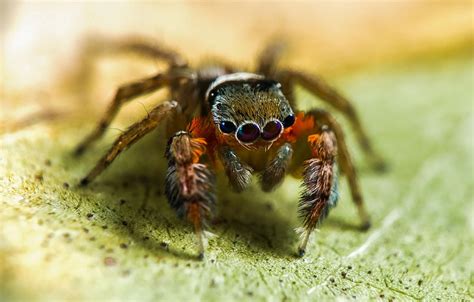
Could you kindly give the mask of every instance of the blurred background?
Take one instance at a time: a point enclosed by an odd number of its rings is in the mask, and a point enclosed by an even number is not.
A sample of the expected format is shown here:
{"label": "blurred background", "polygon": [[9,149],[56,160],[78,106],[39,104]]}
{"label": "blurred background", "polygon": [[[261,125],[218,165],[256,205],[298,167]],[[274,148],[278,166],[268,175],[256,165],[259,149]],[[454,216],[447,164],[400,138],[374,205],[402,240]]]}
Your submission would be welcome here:
{"label": "blurred background", "polygon": [[[472,1],[179,1],[0,1],[0,301],[126,300],[203,301],[246,300],[297,301],[331,300],[337,297],[359,300],[472,300],[474,294],[472,283],[474,231],[473,176],[473,58],[474,26]],[[122,130],[156,104],[161,92],[130,103],[95,149],[79,161],[70,157],[71,150],[94,124],[120,84],[153,74],[164,67],[161,63],[130,56],[102,56],[92,65],[90,85],[85,85],[77,73],[85,65],[82,54],[88,38],[120,38],[137,36],[159,42],[180,52],[194,64],[219,57],[250,70],[259,51],[271,40],[284,40],[288,47],[281,64],[321,75],[352,100],[378,150],[388,161],[391,171],[383,175],[372,173],[349,133],[349,144],[360,172],[363,190],[375,226],[367,234],[355,230],[357,219],[344,181],[341,187],[342,201],[312,242],[307,258],[296,261],[292,254],[297,239],[292,229],[300,225],[295,208],[299,182],[291,178],[273,194],[262,194],[255,188],[242,195],[227,193],[225,178],[221,180],[219,217],[223,220],[212,228],[219,235],[209,242],[209,262],[198,263],[188,257],[194,253],[192,230],[176,218],[163,197],[163,154],[156,151],[158,137],[146,138],[114,163],[90,189],[80,190],[74,186]],[[298,98],[308,105],[321,104],[299,89]],[[342,116],[337,119],[347,126]]]}
{"label": "blurred background", "polygon": [[[315,1],[302,2],[268,1],[261,2],[175,1],[151,2],[143,1],[8,1],[1,2],[2,68],[2,103],[18,103],[33,98],[46,103],[44,92],[53,93],[64,85],[64,77],[77,69],[80,62],[79,57],[87,37],[96,36],[119,38],[134,36],[146,37],[178,50],[193,62],[214,57],[219,57],[246,67],[251,67],[258,52],[270,39],[286,40],[288,47],[284,62],[294,67],[330,76],[369,66],[394,64],[408,58],[423,59],[439,55],[448,55],[461,49],[468,49],[473,40],[472,3],[468,1]],[[96,78],[108,77],[119,82],[136,78],[141,73],[152,73],[157,67],[133,62],[130,64],[120,62],[120,72],[105,72]],[[95,102],[103,102],[104,97],[98,97]],[[114,83],[106,82],[109,87]]]}

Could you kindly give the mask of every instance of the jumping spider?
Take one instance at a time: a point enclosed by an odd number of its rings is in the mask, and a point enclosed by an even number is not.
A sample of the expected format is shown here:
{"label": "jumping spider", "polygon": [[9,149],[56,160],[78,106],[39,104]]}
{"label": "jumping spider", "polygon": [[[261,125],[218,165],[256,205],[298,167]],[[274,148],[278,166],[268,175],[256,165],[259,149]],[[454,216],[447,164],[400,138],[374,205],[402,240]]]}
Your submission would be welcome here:
{"label": "jumping spider", "polygon": [[337,178],[337,165],[348,178],[353,201],[357,207],[363,230],[370,227],[369,217],[365,209],[354,166],[351,160],[341,127],[330,113],[317,109],[306,112],[298,111],[293,90],[295,85],[299,85],[344,114],[349,119],[361,147],[376,168],[383,168],[383,162],[375,153],[354,109],[349,101],[320,78],[300,71],[277,68],[276,64],[281,52],[281,44],[271,44],[261,53],[255,73],[244,72],[228,64],[221,63],[193,69],[182,56],[171,50],[142,42],[120,42],[111,44],[114,49],[136,52],[150,58],[164,61],[168,66],[166,71],[122,86],[118,89],[112,103],[93,132],[80,143],[75,152],[80,154],[102,136],[123,104],[137,97],[168,87],[171,96],[170,100],[162,102],[152,109],[146,118],[132,125],[118,137],[110,149],[80,183],[84,186],[91,182],[111,164],[118,155],[162,123],[166,122],[169,136],[165,155],[168,162],[165,190],[169,203],[181,217],[185,217],[193,224],[199,244],[199,256],[204,257],[203,228],[214,211],[216,200],[214,193],[215,181],[213,170],[223,168],[233,189],[240,192],[247,188],[254,172],[259,173],[261,189],[268,192],[278,186],[289,173],[301,178],[303,191],[299,198],[299,214],[304,222],[298,252],[300,256],[304,255],[310,233],[318,226],[338,201]]}

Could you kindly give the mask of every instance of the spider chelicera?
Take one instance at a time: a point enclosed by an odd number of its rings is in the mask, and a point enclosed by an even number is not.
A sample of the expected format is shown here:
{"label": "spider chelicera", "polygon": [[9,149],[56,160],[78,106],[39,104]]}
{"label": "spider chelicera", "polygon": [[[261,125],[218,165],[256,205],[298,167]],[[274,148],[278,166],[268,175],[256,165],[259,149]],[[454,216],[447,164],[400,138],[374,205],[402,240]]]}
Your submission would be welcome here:
{"label": "spider chelicera", "polygon": [[[199,256],[204,257],[203,228],[215,209],[216,200],[214,192],[216,169],[224,169],[231,187],[236,191],[241,191],[250,185],[252,174],[258,173],[262,190],[268,192],[277,187],[288,173],[302,179],[302,192],[299,197],[299,214],[303,221],[301,240],[297,251],[300,256],[304,255],[309,236],[328,214],[330,209],[336,205],[338,199],[337,180],[337,166],[347,176],[353,200],[356,206],[364,229],[370,228],[370,220],[364,205],[355,170],[340,126],[331,114],[321,109],[316,109],[305,112],[298,111],[293,89],[297,84],[329,104],[348,118],[360,144],[375,169],[383,169],[383,161],[376,155],[353,107],[349,101],[320,78],[300,71],[276,68],[282,48],[280,43],[269,44],[261,54],[255,71],[249,72],[238,69],[229,64],[219,63],[193,69],[182,56],[172,50],[140,41],[111,42],[107,47],[134,52],[167,62],[167,69],[153,76],[124,85],[118,89],[110,106],[95,129],[79,145],[76,150],[77,155],[82,153],[105,132],[123,104],[137,97],[166,87],[170,93],[170,99],[160,103],[142,120],[132,125],[116,139],[109,151],[101,158],[87,176],[81,180],[81,185],[87,185],[106,169],[120,153],[139,140],[162,123],[166,122],[169,135],[165,156],[168,162],[165,190],[169,202],[179,215],[192,222],[199,244]],[[93,52],[99,53],[101,48],[97,46]]]}

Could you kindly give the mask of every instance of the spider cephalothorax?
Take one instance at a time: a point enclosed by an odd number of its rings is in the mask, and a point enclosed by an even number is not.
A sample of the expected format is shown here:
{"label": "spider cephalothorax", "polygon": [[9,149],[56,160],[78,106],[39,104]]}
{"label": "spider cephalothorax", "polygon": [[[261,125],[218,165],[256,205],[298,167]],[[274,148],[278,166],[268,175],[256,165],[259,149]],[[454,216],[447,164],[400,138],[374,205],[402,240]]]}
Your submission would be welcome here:
{"label": "spider cephalothorax", "polygon": [[214,195],[215,179],[214,169],[223,168],[233,189],[242,192],[250,183],[252,174],[258,173],[262,191],[270,191],[280,184],[288,173],[302,177],[302,192],[299,198],[299,212],[303,221],[302,236],[298,254],[303,256],[311,231],[318,226],[337,202],[337,166],[347,176],[352,194],[365,230],[371,224],[364,207],[355,172],[340,126],[328,112],[316,109],[307,112],[295,111],[296,105],[293,88],[297,83],[331,105],[349,118],[362,148],[377,169],[383,167],[383,162],[375,154],[351,103],[319,78],[288,69],[278,69],[276,64],[279,46],[271,46],[262,53],[256,73],[244,72],[229,65],[220,64],[194,69],[188,66],[184,58],[172,51],[140,42],[112,43],[116,47],[166,61],[169,65],[168,71],[120,87],[110,107],[95,130],[77,147],[76,154],[82,153],[88,146],[102,135],[117,113],[122,104],[136,97],[165,87],[169,89],[174,100],[162,102],[149,112],[146,118],[134,124],[117,139],[111,148],[81,182],[83,186],[94,179],[124,150],[165,121],[171,129],[180,130],[170,136],[166,151],[168,166],[165,191],[171,206],[183,217],[192,222],[199,241],[199,255],[204,256],[203,227],[214,211],[216,200]]}
{"label": "spider cephalothorax", "polygon": [[285,128],[290,127],[294,121],[294,114],[289,103],[281,91],[281,85],[276,81],[267,79],[263,76],[249,73],[234,73],[219,77],[211,84],[206,95],[207,102],[211,108],[213,120],[220,132],[225,136],[233,136],[240,144],[248,146],[260,141],[260,146],[270,144],[279,138]]}

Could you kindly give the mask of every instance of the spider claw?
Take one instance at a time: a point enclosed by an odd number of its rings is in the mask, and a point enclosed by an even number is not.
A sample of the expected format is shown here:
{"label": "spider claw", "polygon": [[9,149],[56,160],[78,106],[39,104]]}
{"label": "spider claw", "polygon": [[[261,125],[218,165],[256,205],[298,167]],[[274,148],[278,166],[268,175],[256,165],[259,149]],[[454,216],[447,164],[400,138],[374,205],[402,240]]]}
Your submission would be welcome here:
{"label": "spider claw", "polygon": [[301,234],[301,242],[298,248],[298,255],[299,257],[303,257],[304,256],[306,252],[306,248],[311,232],[310,230],[306,229],[305,228]]}
{"label": "spider claw", "polygon": [[390,168],[389,167],[387,163],[383,160],[379,159],[373,162],[372,167],[373,170],[378,173],[384,173],[388,172]]}
{"label": "spider claw", "polygon": [[203,232],[199,229],[196,229],[197,242],[198,246],[198,259],[200,260],[204,260],[205,248],[205,241]]}
{"label": "spider claw", "polygon": [[305,249],[300,247],[299,249],[298,247],[298,252],[297,256],[299,257],[303,257],[305,255],[306,251]]}
{"label": "spider claw", "polygon": [[90,181],[87,177],[82,179],[81,180],[79,184],[80,187],[84,187],[88,185],[90,182]]}
{"label": "spider claw", "polygon": [[359,211],[359,215],[362,222],[360,228],[363,231],[367,231],[371,226],[371,221],[370,217],[363,206],[359,206],[358,211]]}
{"label": "spider claw", "polygon": [[204,253],[204,251],[200,251],[197,257],[199,259],[197,260],[203,261],[205,256]]}
{"label": "spider claw", "polygon": [[84,147],[86,146],[81,145],[79,146],[74,150],[73,155],[76,157],[82,156],[83,155],[86,148]]}
{"label": "spider claw", "polygon": [[371,224],[370,220],[366,221],[360,226],[361,231],[367,231],[371,228]]}

